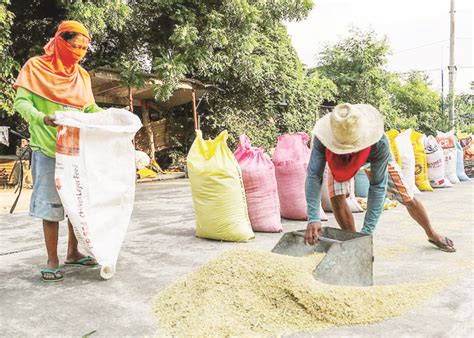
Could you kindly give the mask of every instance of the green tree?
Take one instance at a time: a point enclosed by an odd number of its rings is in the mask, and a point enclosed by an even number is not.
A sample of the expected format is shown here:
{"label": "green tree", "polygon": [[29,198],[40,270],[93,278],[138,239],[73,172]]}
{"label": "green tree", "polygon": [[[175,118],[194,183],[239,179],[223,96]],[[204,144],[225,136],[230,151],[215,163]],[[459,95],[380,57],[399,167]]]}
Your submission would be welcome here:
{"label": "green tree", "polygon": [[474,95],[466,93],[462,93],[455,96],[455,123],[458,130],[467,132],[474,133]]}
{"label": "green tree", "polygon": [[426,134],[434,134],[439,125],[439,121],[447,118],[442,115],[440,109],[440,96],[434,91],[430,89],[427,75],[419,72],[413,72],[404,78],[398,78],[393,80],[390,87],[391,99],[391,104],[397,115],[397,123],[393,127],[400,129],[407,128],[416,128]]}
{"label": "green tree", "polygon": [[436,129],[447,129],[447,118],[440,113],[440,96],[430,88],[427,76],[421,73],[414,72],[405,77],[401,77],[396,74],[390,73],[385,68],[390,47],[386,37],[380,37],[372,30],[364,31],[353,27],[347,37],[336,43],[325,47],[320,56],[320,63],[317,69],[336,84],[338,91],[337,102],[364,103],[371,104],[380,110],[385,117],[385,127],[399,129],[415,128],[429,134],[435,133]]}
{"label": "green tree", "polygon": [[[129,58],[141,58],[144,70],[149,65],[152,70],[164,83],[156,88],[156,100],[167,100],[180,80],[186,77],[214,84],[220,91],[211,95],[200,107],[203,117],[203,129],[212,135],[225,128],[230,129],[232,142],[239,133],[245,131],[258,143],[269,146],[273,145],[277,133],[293,130],[309,130],[317,115],[319,103],[325,98],[330,98],[336,89],[331,82],[319,75],[308,76],[292,45],[282,21],[303,19],[312,8],[312,1],[228,1],[222,2],[169,0],[165,1],[142,1],[131,4],[130,14],[124,30],[109,34],[107,39],[96,46],[97,54],[92,55],[87,62],[104,65],[104,60],[113,60],[126,51]],[[288,104],[286,109],[276,103],[284,101]]]}
{"label": "green tree", "polygon": [[228,127],[233,141],[240,132],[246,132],[260,145],[273,146],[277,133],[300,130],[310,130],[317,116],[319,104],[325,99],[330,99],[336,91],[334,84],[320,73],[308,75],[291,44],[283,20],[299,20],[307,16],[313,6],[313,2],[308,0],[284,0],[272,1],[250,0],[243,1],[183,0],[107,1],[84,2],[80,1],[33,1],[17,0],[11,7],[13,12],[19,15],[15,21],[12,32],[15,43],[15,59],[22,63],[29,57],[41,53],[41,48],[51,36],[60,20],[73,19],[82,21],[90,30],[93,36],[93,43],[84,63],[87,70],[103,66],[117,67],[122,70],[122,79],[126,82],[136,74],[153,71],[164,83],[156,88],[156,100],[166,100],[182,78],[194,78],[214,85],[220,89],[201,104],[200,111],[203,116],[203,127],[207,133],[212,134]]}
{"label": "green tree", "polygon": [[0,111],[1,125],[7,125],[26,133],[27,125],[18,114],[13,114],[13,103],[15,92],[12,87],[22,64],[29,58],[43,53],[43,47],[54,34],[58,24],[64,20],[72,19],[81,20],[89,29],[94,36],[94,46],[107,38],[105,33],[113,32],[122,28],[129,13],[129,7],[119,1],[100,1],[90,2],[59,0],[16,0],[12,2],[8,0],[0,0],[0,55],[2,56],[0,64]]}
{"label": "green tree", "polygon": [[[91,56],[95,54],[97,46],[107,40],[109,35],[121,30],[125,25],[130,13],[130,8],[121,1],[110,1],[100,0],[92,2],[88,1],[46,0],[15,0],[8,7],[15,17],[11,31],[12,36],[14,37],[12,47],[15,59],[22,64],[29,58],[43,53],[43,46],[53,37],[59,23],[64,20],[78,20],[85,24],[93,38],[92,53],[87,56]],[[111,64],[117,60],[111,60]]]}
{"label": "green tree", "polygon": [[65,8],[61,1],[49,0],[14,0],[8,7],[15,17],[11,30],[13,56],[17,62],[24,65],[28,58],[43,54],[43,47],[54,35],[56,28],[60,21],[67,19],[67,13]]}
{"label": "green tree", "polygon": [[[244,82],[261,80],[262,69],[261,58],[254,52],[258,47],[258,39],[263,27],[271,27],[285,19],[299,19],[306,16],[312,8],[312,1],[225,1],[221,2],[211,1],[190,1],[171,0],[167,1],[142,1],[133,6],[131,21],[134,25],[127,28],[127,33],[138,37],[137,46],[148,46],[146,54],[150,56],[154,71],[165,84],[157,89],[157,100],[164,100],[169,96],[179,80],[185,77],[197,78],[214,83]],[[136,54],[143,54],[143,50]]]}
{"label": "green tree", "polygon": [[255,62],[259,65],[257,74],[252,73],[243,81],[234,80],[224,84],[218,83],[226,90],[211,96],[205,116],[207,123],[203,125],[206,131],[213,134],[222,129],[231,130],[230,139],[232,143],[239,134],[245,133],[257,144],[271,147],[275,145],[276,135],[287,132],[302,131],[310,131],[318,116],[319,106],[324,99],[331,99],[336,90],[335,85],[328,79],[321,77],[319,73],[307,74],[296,53],[287,34],[286,29],[282,24],[278,23],[266,31],[260,32],[257,36],[257,46],[253,52],[255,58]]}
{"label": "green tree", "polygon": [[11,115],[13,112],[12,108],[14,95],[14,91],[12,85],[15,79],[14,74],[16,69],[18,69],[19,65],[13,58],[11,52],[11,47],[12,43],[11,38],[11,27],[13,23],[14,15],[6,8],[10,4],[10,0],[0,0],[0,55],[1,59],[0,66],[0,118],[7,118],[7,115]]}
{"label": "green tree", "polygon": [[[15,92],[12,86],[15,80],[20,64],[13,58],[12,49],[11,29],[15,15],[7,9],[10,4],[10,0],[0,0],[0,126],[8,126],[12,127],[18,131],[27,134],[26,124],[22,123],[22,119],[18,114],[14,114],[13,107]],[[9,153],[15,150],[16,141],[11,139],[10,145],[10,149],[0,144],[0,154],[5,153]]]}
{"label": "green tree", "polygon": [[133,89],[140,89],[145,85],[146,81],[146,75],[143,73],[141,65],[135,60],[131,59],[122,58],[119,62],[117,66],[121,69],[120,76],[120,81],[122,85],[127,87],[129,92],[129,100],[131,108],[133,109]]}
{"label": "green tree", "polygon": [[374,31],[362,31],[356,28],[352,28],[349,32],[348,36],[339,42],[325,47],[320,56],[319,71],[329,78],[337,85],[338,91],[338,101],[342,102],[371,104],[377,107],[383,106],[387,102],[388,94],[386,90],[387,86],[390,81],[390,75],[385,69],[389,49],[389,45],[386,37],[379,38]]}
{"label": "green tree", "polygon": [[325,76],[332,80],[337,85],[337,102],[364,103],[374,105],[385,117],[385,127],[388,129],[392,128],[409,127],[416,125],[416,117],[400,117],[397,110],[392,107],[390,88],[393,82],[397,80],[397,76],[386,71],[387,58],[389,54],[389,44],[386,37],[379,37],[373,30],[365,31],[352,27],[347,37],[334,44],[327,45],[320,54],[320,60],[317,69]]}

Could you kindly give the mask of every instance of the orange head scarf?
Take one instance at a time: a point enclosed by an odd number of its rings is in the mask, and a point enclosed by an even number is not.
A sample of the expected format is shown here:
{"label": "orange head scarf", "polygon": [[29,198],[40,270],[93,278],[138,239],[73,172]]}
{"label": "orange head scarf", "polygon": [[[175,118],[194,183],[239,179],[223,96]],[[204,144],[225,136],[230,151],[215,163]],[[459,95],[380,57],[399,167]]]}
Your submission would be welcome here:
{"label": "orange head scarf", "polygon": [[59,35],[64,32],[73,32],[81,34],[90,40],[92,40],[86,28],[80,23],[76,21],[63,21],[59,26],[55,35],[44,48],[45,52],[44,55],[31,58],[25,63],[14,85],[14,88],[23,87],[36,94],[53,102],[76,108],[83,109],[94,103],[94,99],[89,75],[85,69],[81,67],[78,63],[85,55],[87,51],[87,46],[72,46]]}

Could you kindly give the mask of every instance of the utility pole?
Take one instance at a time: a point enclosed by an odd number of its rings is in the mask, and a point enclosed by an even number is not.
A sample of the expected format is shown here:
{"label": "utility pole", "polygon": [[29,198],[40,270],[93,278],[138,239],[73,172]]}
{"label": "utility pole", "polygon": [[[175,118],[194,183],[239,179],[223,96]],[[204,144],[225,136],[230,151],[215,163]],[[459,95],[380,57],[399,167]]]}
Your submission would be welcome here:
{"label": "utility pole", "polygon": [[455,0],[451,0],[450,21],[450,49],[449,72],[449,121],[452,126],[454,123],[454,86],[456,70],[455,63]]}
{"label": "utility pole", "polygon": [[444,100],[444,76],[443,69],[441,69],[441,100],[442,116],[444,116],[445,109]]}

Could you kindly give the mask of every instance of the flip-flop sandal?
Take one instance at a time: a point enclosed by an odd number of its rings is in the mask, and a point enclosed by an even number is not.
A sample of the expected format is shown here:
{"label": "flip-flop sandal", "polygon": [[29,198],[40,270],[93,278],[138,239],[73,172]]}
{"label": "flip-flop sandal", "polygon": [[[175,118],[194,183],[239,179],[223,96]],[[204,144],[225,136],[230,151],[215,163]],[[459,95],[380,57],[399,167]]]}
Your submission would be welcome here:
{"label": "flip-flop sandal", "polygon": [[[46,268],[42,270],[41,269],[42,280],[45,282],[56,282],[63,281],[64,279],[64,275],[61,274],[61,277],[58,277],[59,272],[60,274],[60,269],[52,269]],[[54,276],[53,278],[46,278],[45,276],[46,274],[50,274]]]}
{"label": "flip-flop sandal", "polygon": [[[441,250],[447,252],[455,252],[456,250],[454,247],[443,243],[439,241],[434,241],[430,239],[428,241],[432,244],[439,248]],[[446,244],[447,243],[452,242],[449,238],[445,237]]]}
{"label": "flip-flop sandal", "polygon": [[[84,257],[72,262],[65,262],[65,265],[81,266],[90,267],[97,267],[99,263],[95,262],[95,259],[89,256],[86,257]],[[94,264],[87,264],[85,263],[93,261],[96,263]]]}

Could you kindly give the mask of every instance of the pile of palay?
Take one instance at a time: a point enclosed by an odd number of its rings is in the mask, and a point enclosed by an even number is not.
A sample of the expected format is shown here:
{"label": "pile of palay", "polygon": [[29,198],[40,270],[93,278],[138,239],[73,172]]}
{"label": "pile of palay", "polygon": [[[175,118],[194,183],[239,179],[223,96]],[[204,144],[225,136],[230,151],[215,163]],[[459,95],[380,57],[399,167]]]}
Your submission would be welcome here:
{"label": "pile of palay", "polygon": [[384,320],[401,314],[417,306],[440,290],[442,284],[403,285],[364,287],[352,287],[328,285],[317,282],[312,275],[313,271],[324,255],[320,254],[297,258],[256,250],[233,250],[225,253],[160,292],[154,302],[154,309],[161,327],[172,335],[185,336],[273,334],[280,334],[304,331],[316,331],[333,326],[342,325],[368,324]]}

